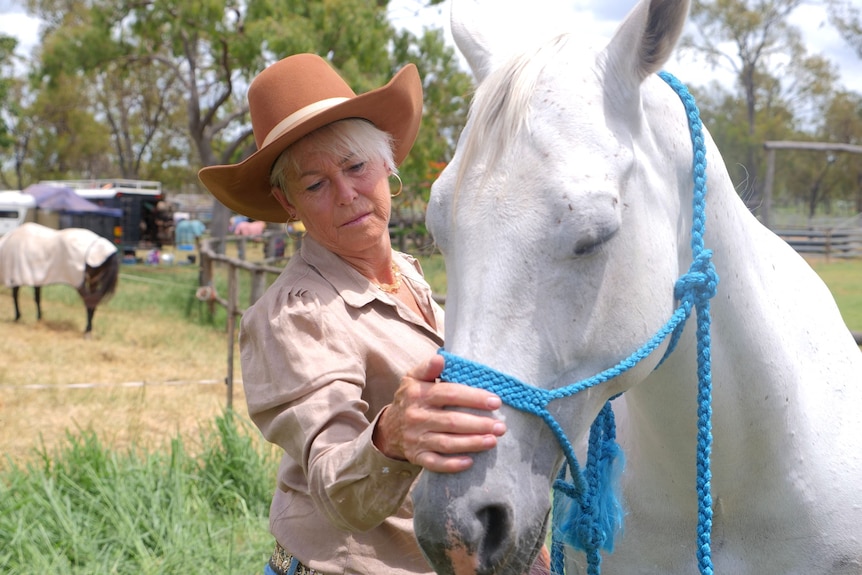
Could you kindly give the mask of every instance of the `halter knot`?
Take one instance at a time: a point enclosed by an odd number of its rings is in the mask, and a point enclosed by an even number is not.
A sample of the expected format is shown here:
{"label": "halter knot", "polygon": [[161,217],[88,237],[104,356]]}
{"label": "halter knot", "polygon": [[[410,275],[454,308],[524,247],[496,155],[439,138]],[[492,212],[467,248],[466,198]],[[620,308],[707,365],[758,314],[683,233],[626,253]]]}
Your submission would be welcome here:
{"label": "halter knot", "polygon": [[596,550],[604,548],[607,534],[599,525],[594,522],[592,515],[583,515],[574,527],[574,531],[579,541],[583,543],[582,550]]}
{"label": "halter knot", "polygon": [[718,275],[711,260],[712,250],[705,249],[696,255],[688,272],[680,277],[675,284],[674,297],[685,305],[700,307],[717,294]]}

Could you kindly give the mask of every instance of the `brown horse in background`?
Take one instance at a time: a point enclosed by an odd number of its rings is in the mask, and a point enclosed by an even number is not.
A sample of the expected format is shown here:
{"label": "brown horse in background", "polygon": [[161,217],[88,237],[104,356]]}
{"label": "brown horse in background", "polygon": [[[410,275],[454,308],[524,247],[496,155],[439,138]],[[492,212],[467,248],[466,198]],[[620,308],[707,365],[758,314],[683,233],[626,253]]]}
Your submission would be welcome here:
{"label": "brown horse in background", "polygon": [[86,229],[70,228],[58,231],[33,223],[26,223],[0,238],[0,283],[12,289],[16,322],[21,316],[18,301],[19,288],[23,286],[33,286],[38,320],[42,318],[41,305],[41,286],[60,283],[72,286],[77,290],[84,302],[87,310],[86,336],[92,332],[92,320],[98,304],[109,299],[116,289],[118,281],[119,261],[117,248],[109,241]]}

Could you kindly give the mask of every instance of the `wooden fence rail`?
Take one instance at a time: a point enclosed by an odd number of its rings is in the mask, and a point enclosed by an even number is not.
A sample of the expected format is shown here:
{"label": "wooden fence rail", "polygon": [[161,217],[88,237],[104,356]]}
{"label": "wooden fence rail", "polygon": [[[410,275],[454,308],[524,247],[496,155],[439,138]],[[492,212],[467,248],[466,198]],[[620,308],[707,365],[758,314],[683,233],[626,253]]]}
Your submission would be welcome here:
{"label": "wooden fence rail", "polygon": [[[262,296],[267,286],[267,274],[279,275],[283,268],[262,263],[252,263],[239,258],[234,258],[217,252],[216,248],[220,243],[217,237],[201,240],[199,247],[200,261],[198,299],[209,304],[211,314],[215,303],[225,307],[227,315],[227,374],[225,380],[227,391],[227,406],[230,410],[233,406],[234,372],[234,351],[237,328],[237,318]],[[213,285],[214,268],[217,264],[227,266],[228,280],[228,293],[226,298],[219,296]],[[239,301],[239,269],[251,273],[251,287],[247,307],[241,308]],[[236,242],[238,255],[243,258],[249,237],[231,236],[225,242]],[[268,242],[271,238],[265,234],[263,240]]]}
{"label": "wooden fence rail", "polygon": [[[829,259],[833,257],[847,259],[862,258],[862,228],[852,227],[835,228],[831,227],[812,227],[807,228],[799,227],[776,227],[772,230],[799,253],[805,255],[822,255]],[[862,346],[862,332],[852,332],[857,345]]]}
{"label": "wooden fence rail", "polygon": [[774,228],[773,231],[777,234],[799,253],[804,254],[819,254],[829,258],[833,257],[840,258],[862,258],[862,228],[815,228]]}

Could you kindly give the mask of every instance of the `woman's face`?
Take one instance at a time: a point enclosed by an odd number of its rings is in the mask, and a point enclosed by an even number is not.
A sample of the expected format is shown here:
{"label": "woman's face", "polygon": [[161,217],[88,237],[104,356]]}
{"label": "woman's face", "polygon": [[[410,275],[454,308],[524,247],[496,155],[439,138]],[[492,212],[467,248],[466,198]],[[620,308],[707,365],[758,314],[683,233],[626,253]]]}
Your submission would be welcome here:
{"label": "woman's face", "polygon": [[389,173],[382,160],[370,160],[353,155],[342,157],[310,148],[301,140],[291,147],[299,168],[296,173],[286,173],[287,199],[277,189],[273,192],[288,212],[302,220],[308,234],[319,243],[338,255],[360,257],[381,246],[382,241],[388,242],[388,228],[391,206],[391,199],[388,178]]}

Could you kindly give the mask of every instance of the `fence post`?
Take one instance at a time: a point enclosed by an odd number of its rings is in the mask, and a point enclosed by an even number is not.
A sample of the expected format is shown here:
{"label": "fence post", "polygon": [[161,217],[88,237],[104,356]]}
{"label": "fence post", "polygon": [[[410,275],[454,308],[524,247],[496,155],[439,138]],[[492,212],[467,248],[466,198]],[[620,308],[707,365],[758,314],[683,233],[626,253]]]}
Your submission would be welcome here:
{"label": "fence post", "polygon": [[770,227],[771,221],[771,216],[775,166],[775,150],[767,147],[767,168],[764,185],[763,194],[763,200],[760,212],[760,219],[764,226]]}
{"label": "fence post", "polygon": [[253,305],[263,295],[266,285],[265,279],[266,281],[265,271],[261,270],[253,270],[251,276],[251,287],[249,299],[249,306]]}
{"label": "fence post", "polygon": [[201,249],[199,241],[198,244],[198,251],[200,259],[199,286],[212,286],[213,268],[213,262],[209,255],[209,251]]}
{"label": "fence post", "polygon": [[[270,273],[279,274],[284,269],[265,265],[250,264],[235,258],[229,257],[223,254],[213,254],[211,250],[211,242],[218,241],[213,239],[201,241],[199,250],[201,254],[199,276],[202,285],[213,285],[215,266],[223,264],[227,266],[228,295],[224,299],[213,292],[210,305],[219,304],[225,308],[227,315],[227,373],[225,379],[227,390],[227,409],[233,409],[234,360],[236,340],[239,329],[237,318],[242,316],[244,311],[239,305],[239,273],[243,270],[249,271],[251,275],[251,291],[249,307],[257,301],[263,294],[266,288],[266,274]],[[232,241],[243,241],[238,238],[231,238]]]}
{"label": "fence post", "polygon": [[236,319],[238,304],[238,267],[232,264],[228,264],[228,276],[229,287],[228,291],[227,324],[228,363],[226,380],[227,390],[227,406],[228,410],[232,410],[233,400],[234,348]]}

